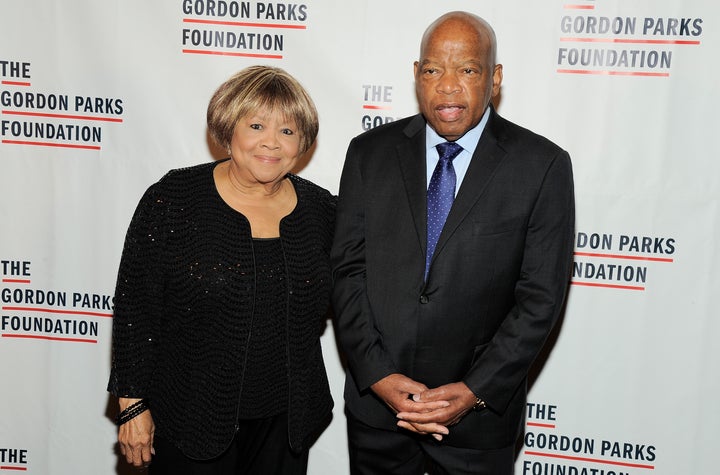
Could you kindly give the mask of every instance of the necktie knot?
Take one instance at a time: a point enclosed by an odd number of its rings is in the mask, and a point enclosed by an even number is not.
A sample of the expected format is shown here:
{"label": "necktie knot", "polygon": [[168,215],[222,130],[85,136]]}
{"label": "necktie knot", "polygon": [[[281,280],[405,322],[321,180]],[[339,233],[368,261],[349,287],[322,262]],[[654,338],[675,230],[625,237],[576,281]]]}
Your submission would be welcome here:
{"label": "necktie knot", "polygon": [[444,142],[437,145],[436,147],[439,153],[441,160],[453,160],[463,149],[461,146],[454,142]]}

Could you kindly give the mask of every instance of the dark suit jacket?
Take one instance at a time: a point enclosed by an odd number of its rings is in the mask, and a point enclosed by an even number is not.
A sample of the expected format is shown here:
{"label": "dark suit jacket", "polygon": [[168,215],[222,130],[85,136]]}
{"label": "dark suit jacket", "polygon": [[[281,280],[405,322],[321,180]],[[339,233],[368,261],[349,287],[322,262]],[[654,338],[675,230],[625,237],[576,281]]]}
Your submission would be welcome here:
{"label": "dark suit jacket", "polygon": [[379,127],[354,138],[349,146],[340,186],[336,231],[332,255],[337,333],[350,367],[345,389],[346,407],[353,415],[373,427],[396,429],[396,419],[390,410],[368,387],[390,373],[400,373],[432,387],[463,380],[475,394],[485,400],[490,409],[468,414],[443,440],[449,445],[483,449],[506,446],[515,442],[524,419],[527,371],[561,312],[569,279],[573,245],[574,209],[572,170],[568,154],[548,140],[505,120],[492,110],[437,245],[426,283],[423,279],[426,243],[426,190],[425,119],[418,115]]}

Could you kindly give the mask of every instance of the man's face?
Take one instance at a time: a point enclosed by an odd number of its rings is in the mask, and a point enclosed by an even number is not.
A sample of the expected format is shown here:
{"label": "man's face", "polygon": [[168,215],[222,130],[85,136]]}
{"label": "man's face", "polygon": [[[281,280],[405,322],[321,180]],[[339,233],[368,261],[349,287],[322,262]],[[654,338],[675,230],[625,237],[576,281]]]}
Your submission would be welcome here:
{"label": "man's face", "polygon": [[414,64],[417,98],[421,112],[434,130],[448,141],[455,141],[479,123],[489,102],[499,91],[502,78],[502,65],[492,65],[490,54],[490,40],[488,35],[466,22],[457,20],[450,20],[439,25],[427,39],[421,50],[421,59]]}

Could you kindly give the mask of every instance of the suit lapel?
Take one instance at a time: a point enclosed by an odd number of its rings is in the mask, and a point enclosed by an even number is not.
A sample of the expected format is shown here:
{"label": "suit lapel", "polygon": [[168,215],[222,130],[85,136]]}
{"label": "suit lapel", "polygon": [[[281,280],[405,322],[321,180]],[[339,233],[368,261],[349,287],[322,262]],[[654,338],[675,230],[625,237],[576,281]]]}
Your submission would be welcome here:
{"label": "suit lapel", "polygon": [[474,153],[467,171],[438,241],[434,256],[440,254],[445,244],[485,192],[487,186],[506,154],[505,150],[499,145],[498,139],[502,136],[501,129],[502,119],[498,117],[493,108],[490,117],[482,134]]}
{"label": "suit lapel", "polygon": [[424,257],[426,250],[426,222],[427,218],[426,199],[426,180],[425,139],[425,120],[418,114],[403,131],[407,139],[397,145],[397,152],[404,185],[413,220],[422,254]]}

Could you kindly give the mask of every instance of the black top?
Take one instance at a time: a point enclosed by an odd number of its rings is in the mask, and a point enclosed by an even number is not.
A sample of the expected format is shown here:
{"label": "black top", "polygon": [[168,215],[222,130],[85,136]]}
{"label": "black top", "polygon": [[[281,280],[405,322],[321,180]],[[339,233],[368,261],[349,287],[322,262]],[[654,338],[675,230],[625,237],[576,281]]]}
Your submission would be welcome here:
{"label": "black top", "polygon": [[253,239],[253,244],[257,275],[256,280],[255,314],[252,319],[243,386],[239,415],[240,419],[254,419],[273,416],[286,411],[288,398],[287,333],[284,296],[287,292],[286,272],[280,239]]}
{"label": "black top", "polygon": [[[169,439],[190,458],[205,459],[219,455],[231,442],[238,418],[252,317],[256,314],[256,270],[249,220],[228,206],[218,194],[213,178],[214,162],[172,171],[146,191],[135,212],[127,234],[116,287],[113,332],[113,358],[108,390],[116,396],[149,398],[157,434]],[[287,333],[283,364],[288,365],[288,434],[292,449],[304,448],[329,415],[332,405],[319,339],[326,323],[331,282],[329,255],[334,223],[335,198],[327,191],[295,175],[288,175],[299,199],[294,210],[279,223],[287,289],[281,301]]]}

